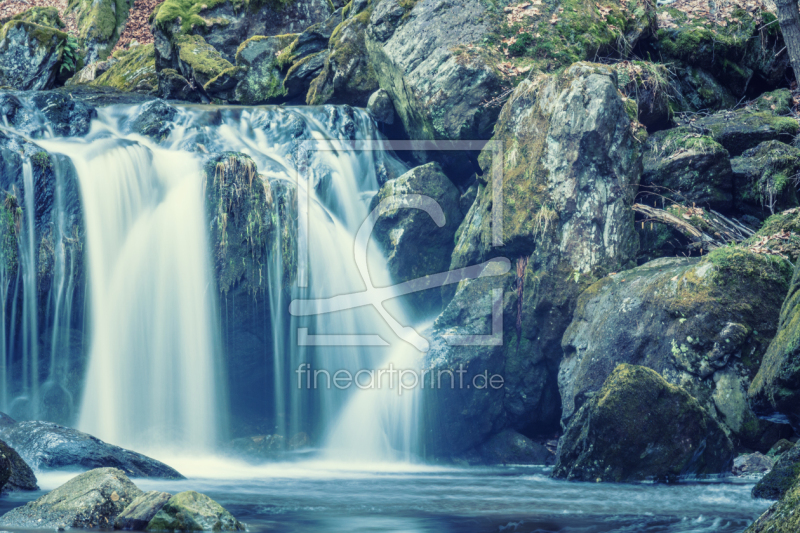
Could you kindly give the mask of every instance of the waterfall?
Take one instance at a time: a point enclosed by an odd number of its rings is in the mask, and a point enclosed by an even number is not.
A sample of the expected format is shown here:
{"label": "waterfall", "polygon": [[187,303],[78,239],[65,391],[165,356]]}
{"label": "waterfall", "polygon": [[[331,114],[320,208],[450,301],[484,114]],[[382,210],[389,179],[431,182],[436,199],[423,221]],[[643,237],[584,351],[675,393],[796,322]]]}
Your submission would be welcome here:
{"label": "waterfall", "polygon": [[[51,139],[35,141],[55,158],[68,158],[79,183],[85,237],[84,264],[87,282],[87,336],[88,355],[77,427],[111,443],[143,450],[165,449],[209,451],[224,437],[227,425],[225,365],[237,356],[221,349],[233,318],[228,310],[254,297],[253,312],[265,307],[263,370],[268,379],[246,395],[264,397],[263,416],[273,425],[266,430],[287,438],[307,431],[323,448],[323,458],[364,462],[412,460],[417,456],[419,390],[401,391],[373,373],[379,369],[418,369],[421,353],[398,337],[380,314],[388,312],[403,326],[413,325],[414,315],[398,302],[374,303],[386,311],[371,306],[295,317],[288,311],[293,300],[311,301],[366,290],[357,262],[368,262],[373,286],[391,286],[382,251],[375,242],[357,242],[356,235],[369,214],[371,200],[386,176],[397,176],[407,169],[392,153],[343,149],[329,142],[379,138],[367,113],[347,107],[291,108],[277,107],[249,108],[190,106],[180,108],[169,135],[157,141],[127,131],[126,124],[140,109],[136,106],[116,106],[102,109],[85,139]],[[252,158],[271,197],[269,207],[275,237],[267,244],[260,295],[217,294],[211,268],[204,201],[204,154],[237,151]],[[5,272],[0,272],[3,289],[23,292],[20,311],[14,295],[9,313],[22,312],[25,376],[38,375],[39,357],[36,326],[36,292],[33,229],[28,217],[19,239],[21,282],[13,283]],[[74,307],[75,256],[57,249],[47,313],[61,316]],[[56,347],[64,344],[64,328],[53,318],[46,387],[63,385],[69,362],[62,359]],[[366,376],[372,387],[350,386],[341,390],[333,383],[337,371]],[[363,336],[369,342],[342,343],[335,335]],[[27,379],[25,391],[38,396],[39,379]],[[295,263],[285,261],[286,256],[306,253]],[[61,228],[56,242],[61,242],[69,229]],[[239,386],[234,380],[226,385],[236,394]],[[307,211],[298,205],[298,199],[307,200]],[[2,346],[16,346],[12,338]]]}

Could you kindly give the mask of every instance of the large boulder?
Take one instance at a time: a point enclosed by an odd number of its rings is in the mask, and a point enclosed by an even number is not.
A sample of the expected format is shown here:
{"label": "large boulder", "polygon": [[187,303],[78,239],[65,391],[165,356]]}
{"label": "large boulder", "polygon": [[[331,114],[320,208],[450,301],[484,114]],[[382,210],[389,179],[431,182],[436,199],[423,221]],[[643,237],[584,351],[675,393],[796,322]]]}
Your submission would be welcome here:
{"label": "large boulder", "polygon": [[744,533],[793,533],[800,530],[800,491],[800,484],[795,483],[786,493],[780,501],[774,504],[755,521]]}
{"label": "large boulder", "polygon": [[[454,346],[435,342],[427,358],[431,370],[456,370],[462,364],[469,375],[497,373],[505,377],[504,389],[436,389],[431,400],[442,408],[441,420],[431,426],[430,436],[438,440],[446,454],[473,447],[507,425],[525,434],[553,430],[560,412],[555,392],[556,367],[562,356],[560,340],[571,318],[578,293],[605,272],[621,270],[634,259],[638,245],[630,208],[642,169],[640,148],[632,133],[631,122],[617,89],[615,72],[607,66],[578,63],[556,76],[541,76],[520,84],[502,110],[494,139],[503,143],[502,188],[495,199],[495,184],[488,172],[481,178],[478,195],[459,230],[450,268],[454,269],[475,265],[497,256],[510,259],[513,272],[460,283],[451,302],[434,324],[434,336],[458,330],[472,334],[492,334],[493,290],[502,292],[497,304],[502,310],[502,343],[485,346]],[[492,150],[485,150],[480,159],[482,168],[492,168]],[[491,222],[502,208],[502,231]]]}
{"label": "large boulder", "polygon": [[[429,163],[413,169],[395,179],[387,181],[373,198],[371,209],[375,209],[382,201],[388,204],[377,221],[374,232],[374,238],[383,248],[386,254],[388,269],[396,282],[404,282],[448,271],[450,254],[454,245],[454,235],[463,218],[459,205],[460,193],[441,170],[437,163]],[[434,200],[441,209],[445,219],[437,222],[426,212],[416,208],[404,195],[420,195]],[[416,307],[429,309],[441,302],[441,290],[415,292],[411,299]]]}
{"label": "large boulder", "polygon": [[36,469],[48,469],[75,468],[94,469],[104,467],[114,467],[133,477],[176,479],[183,479],[182,475],[167,465],[138,453],[108,444],[88,434],[52,423],[36,421],[22,421],[13,426],[0,429],[0,436]]}
{"label": "large boulder", "polygon": [[123,31],[133,0],[70,0],[67,6],[67,13],[74,14],[77,26],[79,40],[85,52],[87,63],[104,60],[108,57]]}
{"label": "large boulder", "polygon": [[796,431],[800,430],[800,359],[800,268],[796,268],[789,290],[780,312],[780,320],[777,333],[770,344],[759,369],[748,390],[748,395],[756,412],[763,416],[768,416],[789,421]]}
{"label": "large boulder", "polygon": [[36,22],[30,22],[23,14],[5,23],[0,30],[0,86],[7,86],[20,90],[40,90],[53,88],[59,73],[65,46],[69,35],[62,31],[63,23],[56,18],[57,24],[53,27],[41,24],[46,21],[35,17]]}
{"label": "large boulder", "polygon": [[89,528],[111,529],[117,516],[135,499],[143,493],[125,475],[121,470],[114,468],[99,468],[84,473],[72,479],[60,487],[37,499],[13,510],[0,517],[0,526],[9,528],[30,529],[50,529]]}
{"label": "large boulder", "polygon": [[736,212],[762,218],[776,212],[783,211],[798,206],[798,199],[796,189],[797,177],[800,170],[800,149],[779,141],[774,140],[764,142],[742,153],[742,155],[731,160],[734,179]]}
{"label": "large boulder", "polygon": [[367,53],[365,42],[365,35],[371,11],[367,10],[343,22],[337,26],[330,39],[330,52],[327,56],[321,72],[311,83],[306,101],[309,105],[332,104],[344,104],[365,107],[371,93],[378,89],[378,83],[375,72]]}
{"label": "large boulder", "polygon": [[37,480],[32,470],[17,452],[0,439],[0,491],[5,492],[38,490]]}
{"label": "large boulder", "polygon": [[589,287],[579,298],[573,319],[562,340],[564,357],[560,364],[558,379],[563,408],[562,419],[566,425],[584,403],[595,396],[618,364],[625,363],[641,365],[656,370],[667,382],[683,387],[706,409],[748,446],[765,453],[780,436],[765,435],[767,442],[761,442],[762,435],[773,429],[767,422],[758,420],[749,407],[745,392],[775,331],[779,306],[788,287],[791,264],[780,257],[754,253],[745,248],[720,248],[701,259],[671,258],[658,259],[635,269],[608,276]]}
{"label": "large boulder", "polygon": [[770,472],[765,475],[752,489],[752,497],[770,500],[780,500],[800,478],[800,447],[794,446],[781,455]]}
{"label": "large boulder", "polygon": [[717,422],[709,416],[696,400],[683,389],[669,383],[653,370],[636,365],[620,364],[610,375],[599,392],[584,404],[567,427],[559,444],[557,463],[553,471],[553,477],[584,481],[631,482],[644,480],[675,481],[683,476],[721,474],[729,471],[733,460],[733,445]]}
{"label": "large boulder", "polygon": [[172,496],[171,494],[165,492],[155,491],[149,491],[135,498],[114,521],[114,529],[141,531],[145,530],[148,524],[163,507]]}
{"label": "large boulder", "polygon": [[209,497],[194,491],[185,491],[171,497],[156,514],[146,527],[146,531],[245,531],[245,526],[233,517],[233,515]]}

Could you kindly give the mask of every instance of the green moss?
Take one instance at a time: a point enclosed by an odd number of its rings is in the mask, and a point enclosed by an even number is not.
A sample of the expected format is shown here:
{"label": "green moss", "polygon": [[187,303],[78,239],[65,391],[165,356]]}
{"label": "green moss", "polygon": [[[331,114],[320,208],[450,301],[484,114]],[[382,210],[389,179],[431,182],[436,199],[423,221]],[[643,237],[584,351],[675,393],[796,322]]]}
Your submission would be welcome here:
{"label": "green moss", "polygon": [[212,46],[206,43],[205,39],[201,36],[197,35],[180,35],[175,38],[175,43],[177,47],[180,60],[184,63],[191,69],[193,78],[200,84],[204,86],[220,74],[234,67],[230,62],[223,58],[219,52]]}
{"label": "green moss", "polygon": [[134,47],[126,51],[121,51],[116,54],[118,61],[105,72],[95,79],[88,85],[113,87],[125,91],[132,91],[157,92],[158,84],[156,73],[154,48],[153,43]]}
{"label": "green moss", "polygon": [[261,7],[265,6],[275,11],[280,11],[293,4],[295,0],[165,0],[159,7],[154,17],[154,22],[163,28],[179,20],[181,33],[187,33],[195,29],[205,29],[212,21],[203,17],[203,13],[208,11],[222,4],[230,3],[235,11],[241,11],[247,9],[255,10]]}
{"label": "green moss", "polygon": [[66,10],[75,14],[78,28],[78,37],[82,45],[99,44],[98,51],[100,60],[107,58],[120,35],[120,30],[127,19],[133,0],[70,0]]}
{"label": "green moss", "polygon": [[51,7],[34,7],[11,18],[10,20],[27,22],[56,29],[64,29],[66,24],[60,19],[57,8]]}

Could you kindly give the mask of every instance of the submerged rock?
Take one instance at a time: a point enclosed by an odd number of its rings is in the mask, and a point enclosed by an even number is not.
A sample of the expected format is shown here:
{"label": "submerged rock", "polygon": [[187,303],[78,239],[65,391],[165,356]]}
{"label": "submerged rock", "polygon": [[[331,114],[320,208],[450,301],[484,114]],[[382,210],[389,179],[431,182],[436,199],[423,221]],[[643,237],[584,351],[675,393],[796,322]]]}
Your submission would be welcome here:
{"label": "submerged rock", "polygon": [[172,122],[176,117],[178,113],[176,109],[168,104],[161,100],[153,100],[139,107],[136,115],[127,119],[127,125],[130,130],[144,136],[153,137],[156,141],[160,141],[168,136],[172,128]]}
{"label": "submerged rock", "polygon": [[147,531],[245,531],[245,526],[237,520],[223,507],[209,497],[194,491],[185,491],[172,496],[163,506],[149,523],[146,528]]}
{"label": "submerged rock", "polygon": [[183,479],[182,475],[167,465],[138,453],[108,444],[92,436],[74,429],[47,422],[31,421],[22,421],[13,426],[0,429],[0,436],[22,455],[29,464],[38,469],[48,469],[77,468],[94,469],[102,467],[113,467],[133,477]]}
{"label": "submerged rock", "polygon": [[599,392],[584,404],[566,428],[559,445],[558,460],[553,472],[554,477],[571,480],[621,482],[629,482],[645,480],[676,481],[682,476],[721,474],[729,471],[733,458],[733,446],[718,423],[682,388],[669,383],[653,370],[640,366],[620,364],[610,375]]}
{"label": "submerged rock", "polygon": [[125,530],[143,531],[149,523],[173,495],[165,492],[153,491],[149,491],[135,498],[114,521],[114,528]]}
{"label": "submerged rock", "polygon": [[0,439],[0,492],[29,491],[38,490],[37,480],[32,470],[17,452]]}
{"label": "submerged rock", "polygon": [[795,445],[780,456],[770,472],[763,477],[752,489],[752,497],[770,500],[780,500],[800,478],[800,447]]}
{"label": "submerged rock", "polygon": [[121,470],[114,468],[98,468],[79,475],[53,491],[24,506],[16,508],[0,517],[0,526],[12,528],[39,529],[94,528],[111,529],[117,516],[135,499],[143,493],[125,475]]}

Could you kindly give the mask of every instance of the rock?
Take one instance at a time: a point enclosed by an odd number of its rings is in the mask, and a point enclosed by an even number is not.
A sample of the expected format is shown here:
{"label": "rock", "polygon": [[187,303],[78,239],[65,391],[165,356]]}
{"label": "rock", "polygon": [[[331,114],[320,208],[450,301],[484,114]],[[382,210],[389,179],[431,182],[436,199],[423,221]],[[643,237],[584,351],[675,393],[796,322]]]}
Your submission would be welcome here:
{"label": "rock", "polygon": [[7,414],[0,412],[0,429],[15,425],[17,422]]}
{"label": "rock", "polygon": [[[571,480],[621,482],[648,480],[663,481],[677,481],[681,476],[718,474],[729,471],[733,458],[733,446],[721,428],[686,390],[669,383],[653,370],[636,365],[620,364],[612,372],[599,392],[584,404],[566,428],[559,445],[557,463],[553,471],[553,477]],[[647,418],[640,415],[644,412],[648,413]]]}
{"label": "rock", "polygon": [[[25,491],[29,491],[38,490],[37,480],[33,471],[16,451],[0,440],[0,482],[0,491],[4,492]],[[4,481],[4,473],[8,475]]]}
{"label": "rock", "polygon": [[273,3],[252,2],[243,5],[235,0],[165,0],[152,20],[158,60],[171,61],[171,46],[181,35],[202,35],[206,42],[213,47],[229,62],[233,62],[240,44],[255,36],[273,36],[298,33],[315,24],[325,22],[332,14],[331,4],[322,0],[279,0]]}
{"label": "rock", "polygon": [[788,58],[772,53],[772,46],[784,47],[777,24],[772,24],[763,33],[764,25],[776,21],[773,14],[765,14],[762,20],[761,14],[740,10],[736,12],[737,24],[704,23],[701,19],[692,17],[668,4],[657,7],[659,25],[656,34],[654,56],[678,59],[690,65],[706,70],[714,76],[738,98],[742,96],[750,84],[762,83],[768,86],[776,86],[788,66]]}
{"label": "rock", "polygon": [[[456,231],[463,218],[459,205],[460,195],[457,189],[442,171],[437,163],[430,163],[410,170],[398,178],[386,182],[373,199],[370,210],[377,208],[380,202],[391,202],[377,221],[372,238],[380,244],[385,252],[388,270],[396,283],[415,280],[447,271]],[[441,289],[417,292],[409,296],[409,300],[415,308],[426,309],[441,307]],[[444,218],[437,223],[431,216],[402,196],[411,194],[432,199],[440,209]],[[422,279],[420,287],[426,286],[426,282]]]}
{"label": "rock", "polygon": [[564,357],[560,364],[558,379],[563,408],[562,417],[566,424],[583,404],[595,396],[619,363],[637,364],[653,369],[669,383],[683,387],[710,413],[717,417],[747,445],[765,453],[774,441],[763,444],[760,437],[770,429],[768,423],[757,420],[747,403],[745,390],[760,364],[759,355],[763,353],[775,331],[777,312],[786,290],[791,266],[785,260],[732,247],[714,250],[702,259],[665,258],[601,279],[579,296],[573,319],[562,339]]}
{"label": "rock", "polygon": [[774,504],[757,519],[744,533],[795,533],[800,527],[800,513],[797,512],[800,505],[800,485],[794,484],[780,501]]}
{"label": "rock", "polygon": [[260,435],[234,439],[230,444],[229,448],[232,453],[237,456],[252,460],[265,460],[274,459],[287,451],[287,443],[284,436],[275,434],[277,435]]}
{"label": "rock", "polygon": [[367,112],[378,122],[390,125],[394,124],[395,110],[389,95],[384,89],[379,89],[370,96],[367,105]]}
{"label": "rock", "polygon": [[299,432],[290,439],[287,444],[288,449],[292,451],[300,450],[309,446],[310,442],[310,439],[307,433],[303,432]]}
{"label": "rock", "polygon": [[640,61],[623,61],[614,65],[618,78],[621,92],[636,104],[636,116],[639,122],[643,124],[649,129],[668,126],[673,111],[671,101],[676,99],[677,92],[673,86],[672,75],[668,68],[662,64]]}
{"label": "rock", "polygon": [[[433,336],[454,332],[486,335],[492,333],[493,290],[501,290],[503,346],[451,346],[444,343],[432,345],[425,364],[431,371],[456,370],[464,364],[465,380],[486,372],[504,377],[503,389],[435,389],[426,400],[443,411],[428,423],[432,449],[455,455],[476,446],[506,426],[528,435],[556,430],[560,410],[556,394],[556,368],[562,356],[561,339],[570,319],[579,293],[603,272],[620,270],[636,256],[637,240],[630,211],[642,166],[639,146],[631,131],[631,123],[617,89],[615,72],[607,66],[577,63],[555,77],[542,76],[521,82],[501,112],[494,139],[504,142],[501,245],[496,246],[492,228],[494,186],[488,173],[480,178],[478,195],[456,235],[457,242],[449,267],[453,269],[476,265],[495,257],[509,257],[511,274],[462,282],[445,310],[434,322]],[[491,150],[484,150],[479,159],[482,168],[492,168]]]}
{"label": "rock", "polygon": [[125,475],[121,470],[114,468],[98,468],[79,475],[53,491],[24,506],[16,508],[0,517],[0,526],[11,528],[35,529],[100,528],[111,529],[115,519],[132,501],[143,494]]}
{"label": "rock", "polygon": [[0,86],[7,86],[20,90],[41,90],[53,88],[63,56],[63,47],[67,40],[68,35],[58,29],[25,21],[21,18],[11,20],[0,28]]}
{"label": "rock", "polygon": [[733,108],[737,103],[737,99],[713,76],[704,70],[693,66],[680,64],[676,69],[675,80],[677,86],[673,85],[675,89],[674,94],[678,111],[696,112],[706,110],[714,111]]}
{"label": "rock", "polygon": [[[126,51],[115,52],[114,62],[102,62],[96,64],[96,78],[88,83],[93,86],[113,87],[123,91],[131,91],[149,95],[157,94],[159,85],[155,65],[155,52],[152,44],[133,47]],[[106,71],[101,69],[106,66]]]}
{"label": "rock", "polygon": [[175,60],[172,66],[194,85],[197,90],[207,94],[213,93],[233,88],[237,81],[235,76],[239,71],[212,46],[206,43],[202,36],[196,35],[181,35],[175,38],[175,45],[176,49]]}
{"label": "rock", "polygon": [[140,454],[106,443],[88,434],[52,423],[35,421],[22,421],[11,427],[0,429],[0,436],[36,469],[57,469],[69,467],[89,468],[114,467],[133,477],[176,479],[183,479],[183,476],[169,466]]}
{"label": "rock", "polygon": [[793,446],[782,454],[775,463],[771,471],[760,480],[754,487],[752,491],[752,497],[771,500],[778,500],[782,498],[797,481],[800,474],[800,447]]}
{"label": "rock", "polygon": [[737,212],[761,218],[778,211],[782,211],[799,206],[796,190],[796,177],[800,168],[800,149],[774,140],[761,143],[755,147],[743,152],[741,156],[730,160],[733,171]]}
{"label": "rock", "polygon": [[773,460],[758,452],[750,454],[740,455],[734,459],[732,473],[737,476],[752,474],[761,474],[769,472],[773,468],[774,464]]}
{"label": "rock", "polygon": [[786,452],[794,447],[796,444],[786,439],[781,439],[770,449],[768,453],[768,457],[774,458],[779,457]]}
{"label": "rock", "polygon": [[286,97],[291,98],[302,95],[306,95],[312,82],[319,74],[322,70],[330,53],[327,49],[320,52],[307,56],[294,63],[287,72],[283,82]]}
{"label": "rock", "polygon": [[800,426],[800,366],[798,362],[800,355],[797,339],[800,333],[800,270],[796,268],[788,293],[781,309],[780,320],[777,333],[770,343],[757,374],[750,385],[748,392],[748,396],[755,411],[762,416],[788,420],[797,431]]}
{"label": "rock", "polygon": [[497,465],[502,464],[525,464],[544,465],[553,464],[555,457],[544,445],[532,441],[526,437],[512,430],[506,429],[491,438],[477,448],[473,454],[468,454],[468,462],[475,464]]}
{"label": "rock", "polygon": [[245,527],[220,505],[209,497],[194,491],[185,491],[172,496],[153,518],[146,527],[146,531],[244,531]]}
{"label": "rock", "polygon": [[79,99],[73,98],[67,92],[53,91],[51,92],[40,92],[33,95],[31,99],[32,105],[40,111],[56,136],[71,137],[78,137],[86,135],[90,129],[92,120],[97,117],[97,109]]}
{"label": "rock", "polygon": [[133,2],[132,0],[71,0],[68,5],[67,13],[75,15],[77,26],[79,41],[85,51],[87,63],[104,60],[108,57],[122,32]]}
{"label": "rock", "polygon": [[196,90],[196,85],[182,76],[179,72],[174,69],[165,69],[158,71],[157,75],[158,83],[158,97],[168,100],[183,100],[193,102],[202,102],[202,97]]}
{"label": "rock", "polygon": [[708,136],[701,135],[691,136],[679,128],[657,132],[649,136],[644,152],[644,172],[641,179],[641,186],[647,197],[643,199],[642,203],[648,204],[653,200],[665,197],[672,201],[720,210],[730,210],[733,205],[733,183],[731,165],[728,152],[724,147]]}
{"label": "rock", "polygon": [[11,20],[18,20],[51,28],[63,30],[65,26],[59,15],[58,9],[54,7],[34,6],[27,10],[14,16],[9,19],[0,20],[0,25]]}
{"label": "rock", "polygon": [[128,130],[160,141],[169,136],[175,119],[178,113],[175,108],[167,104],[162,100],[153,100],[139,107],[136,115],[127,121]]}
{"label": "rock", "polygon": [[764,222],[754,236],[745,241],[746,245],[759,247],[785,256],[794,264],[800,256],[800,208],[794,208],[771,216]]}
{"label": "rock", "polygon": [[293,64],[302,59],[326,50],[328,50],[329,41],[335,30],[342,22],[344,9],[340,8],[335,11],[328,19],[323,22],[317,23],[310,26],[300,33],[295,41],[281,54],[285,56],[281,61],[285,64]]}
{"label": "rock", "polygon": [[696,120],[689,125],[673,129],[674,134],[694,135],[699,133],[710,137],[723,146],[733,158],[740,155],[745,151],[756,146],[763,142],[773,140],[790,143],[798,131],[798,123],[794,118],[778,116],[773,111],[760,111],[756,108],[751,107],[735,111],[720,112],[710,116]]}
{"label": "rock", "polygon": [[311,83],[305,102],[310,105],[333,104],[344,104],[365,107],[370,94],[378,88],[377,78],[368,56],[365,43],[365,35],[370,13],[367,11],[343,22],[337,26],[330,39],[330,52],[320,73]]}
{"label": "rock", "polygon": [[289,46],[295,40],[296,36],[291,34],[271,37],[253,37],[242,43],[236,55],[236,64],[244,69],[245,73],[241,76],[241,80],[236,85],[233,99],[246,105],[262,103],[283,98],[287,92],[283,87],[284,75],[281,68],[279,52]]}
{"label": "rock", "polygon": [[141,531],[145,530],[148,524],[163,507],[172,496],[171,494],[165,492],[153,491],[149,491],[135,498],[114,521],[114,529]]}

